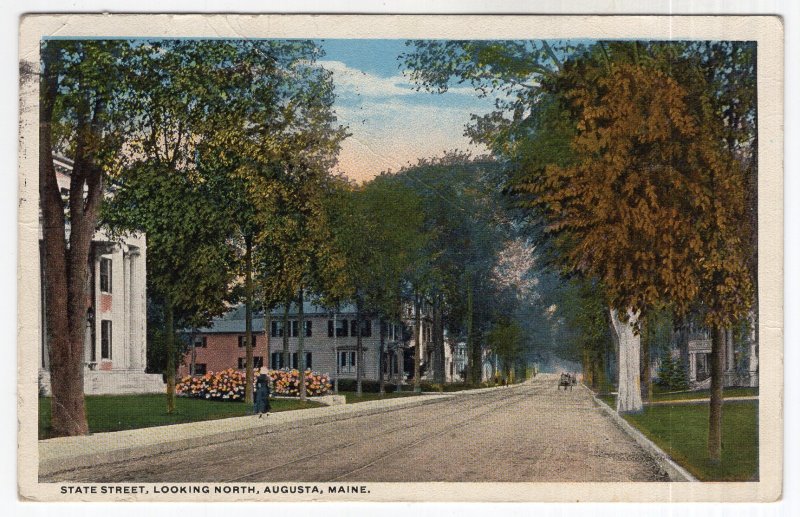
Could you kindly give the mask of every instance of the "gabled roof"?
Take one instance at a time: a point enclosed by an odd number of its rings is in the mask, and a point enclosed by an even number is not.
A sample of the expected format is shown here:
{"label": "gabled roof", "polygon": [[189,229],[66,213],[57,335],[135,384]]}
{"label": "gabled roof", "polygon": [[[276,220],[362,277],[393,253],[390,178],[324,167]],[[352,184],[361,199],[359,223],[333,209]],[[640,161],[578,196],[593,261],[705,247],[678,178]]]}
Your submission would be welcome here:
{"label": "gabled roof", "polygon": [[[206,333],[245,333],[245,306],[240,304],[222,316],[213,319],[210,327],[199,328],[195,332]],[[304,302],[303,307],[304,317],[319,316],[333,317],[334,310],[323,307],[312,302]],[[264,331],[264,311],[254,311],[252,321],[252,331],[258,333]],[[343,304],[336,313],[339,317],[355,317],[356,312],[354,304]],[[284,306],[278,306],[270,312],[272,319],[282,319],[284,314]],[[298,316],[298,304],[290,304],[289,309],[289,317],[295,320]]]}

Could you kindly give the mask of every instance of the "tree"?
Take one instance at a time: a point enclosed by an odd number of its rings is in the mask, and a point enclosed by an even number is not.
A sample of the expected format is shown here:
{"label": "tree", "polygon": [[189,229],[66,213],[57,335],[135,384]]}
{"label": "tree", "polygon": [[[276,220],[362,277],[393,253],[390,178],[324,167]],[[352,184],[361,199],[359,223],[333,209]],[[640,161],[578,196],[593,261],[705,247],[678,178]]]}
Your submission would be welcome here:
{"label": "tree", "polygon": [[[754,199],[755,52],[750,43],[596,43],[587,52],[565,45],[558,51],[545,42],[415,42],[415,52],[403,57],[421,86],[442,91],[452,78],[470,82],[483,93],[509,91],[494,113],[475,120],[468,132],[474,140],[486,143],[495,153],[517,162],[514,185],[534,199],[526,207],[543,218],[563,255],[566,269],[597,278],[605,284],[613,318],[621,313],[632,331],[619,321],[615,322],[624,343],[619,363],[636,360],[637,318],[665,299],[679,316],[695,303],[703,307],[706,323],[714,328],[711,413],[709,431],[709,455],[718,460],[721,405],[721,326],[728,325],[752,304],[753,253],[744,244],[753,244],[754,210],[744,210]],[[630,386],[638,379],[638,368],[626,368],[629,379],[619,378],[624,411],[640,407]],[[550,126],[555,154],[542,145]],[[541,152],[527,153],[539,143]]]}
{"label": "tree", "polygon": [[[115,109],[125,85],[112,79],[120,76],[128,55],[125,43],[110,41],[74,41],[46,40],[42,42],[39,109],[39,192],[42,217],[42,240],[47,339],[50,358],[52,425],[54,435],[79,435],[88,433],[83,394],[83,350],[89,301],[85,294],[89,286],[89,259],[92,238],[97,227],[107,173],[115,167],[122,145],[118,127],[124,115]],[[57,150],[73,159],[68,201],[62,201],[52,156]]]}
{"label": "tree", "polygon": [[[301,253],[302,249],[311,250],[318,238],[305,238],[313,224],[305,222],[317,210],[314,195],[319,192],[326,173],[334,163],[339,143],[346,135],[343,129],[335,127],[335,116],[332,109],[333,89],[330,73],[316,65],[316,60],[323,55],[318,45],[310,41],[253,41],[222,42],[222,49],[213,48],[223,61],[211,74],[217,80],[210,89],[218,93],[210,121],[212,129],[200,147],[201,166],[207,176],[214,177],[218,188],[227,194],[226,208],[236,231],[230,242],[241,252],[246,314],[246,402],[252,402],[253,349],[252,318],[254,299],[254,267],[259,266],[260,291],[267,310],[279,301],[284,303],[284,327],[286,327],[290,304],[303,296],[303,292],[314,279],[302,277],[313,270],[306,262],[310,255]],[[284,328],[284,363],[288,364],[288,331]],[[301,371],[305,369],[301,332],[299,336]],[[300,397],[305,398],[305,385],[301,383]]]}
{"label": "tree", "polygon": [[[414,292],[419,294],[418,303],[424,297],[435,302],[434,306],[440,313],[435,343],[437,355],[442,359],[444,354],[443,329],[446,325],[453,335],[466,335],[469,358],[468,376],[471,382],[480,383],[483,355],[483,334],[490,329],[495,291],[493,273],[502,244],[506,241],[509,222],[503,215],[503,208],[497,178],[501,169],[492,160],[485,158],[473,158],[463,153],[451,152],[439,158],[423,160],[400,171],[397,176],[406,185],[416,191],[423,201],[426,231],[430,234],[424,254],[424,260],[417,262],[408,279]],[[440,370],[438,376],[443,378],[443,361],[436,363]]]}
{"label": "tree", "polygon": [[489,347],[500,358],[504,378],[508,380],[511,371],[522,357],[523,349],[523,331],[519,324],[506,318],[504,318],[490,330],[486,337]]}
{"label": "tree", "polygon": [[162,365],[167,378],[167,412],[172,413],[174,408],[176,360],[182,355],[176,343],[176,331],[181,328],[194,328],[207,324],[213,317],[225,312],[233,270],[233,257],[224,240],[230,229],[214,193],[208,191],[207,185],[195,182],[185,173],[160,167],[158,163],[143,163],[125,173],[132,179],[120,184],[115,196],[104,211],[104,217],[113,230],[142,232],[147,236],[148,248],[147,268],[148,276],[148,294],[162,312],[164,327],[157,342],[163,343],[166,364]]}
{"label": "tree", "polygon": [[[713,327],[712,375],[719,397],[712,394],[709,451],[712,460],[719,457],[719,416],[721,408],[722,330],[749,308],[751,289],[746,242],[742,232],[746,190],[743,169],[721,140],[721,124],[712,111],[707,83],[701,79],[679,81],[682,69],[691,69],[693,63],[679,60],[668,61],[670,73],[663,71],[659,60],[644,64],[587,59],[569,63],[562,77],[548,86],[575,123],[575,161],[567,166],[550,165],[537,169],[518,187],[534,196],[531,203],[543,209],[570,269],[602,279],[612,308],[624,308],[631,323],[664,301],[680,316],[697,302],[704,307],[706,323]],[[636,410],[636,393],[629,391],[631,404],[619,406],[623,410]],[[628,368],[629,375],[636,385],[639,369]],[[620,349],[621,369],[626,358]]]}

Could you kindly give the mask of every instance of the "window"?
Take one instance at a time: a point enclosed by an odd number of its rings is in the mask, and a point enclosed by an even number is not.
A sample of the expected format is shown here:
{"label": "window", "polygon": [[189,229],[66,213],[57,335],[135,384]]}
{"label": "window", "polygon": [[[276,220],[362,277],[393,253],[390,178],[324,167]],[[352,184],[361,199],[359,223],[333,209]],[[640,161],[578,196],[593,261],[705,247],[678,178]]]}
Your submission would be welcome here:
{"label": "window", "polygon": [[[291,320],[289,327],[289,337],[299,337],[299,320]],[[303,323],[304,333],[305,337],[312,337],[312,320],[304,320]]]}
{"label": "window", "polygon": [[[363,320],[361,327],[361,337],[371,337],[371,320]],[[359,334],[357,334],[357,320],[351,320],[351,335],[355,337]]]}
{"label": "window", "polygon": [[112,322],[109,320],[101,320],[101,359],[112,359]]}
{"label": "window", "polygon": [[[244,347],[246,342],[246,335],[242,335],[238,336],[238,347]],[[256,335],[254,334],[252,335],[251,336],[251,342],[253,347],[257,346],[256,345]]]}
{"label": "window", "polygon": [[271,324],[271,337],[283,337],[283,321],[272,321]]}
{"label": "window", "polygon": [[357,355],[355,351],[339,351],[339,373],[355,373],[357,366]]}
{"label": "window", "polygon": [[284,368],[283,356],[282,352],[272,352],[270,356],[270,367],[273,369],[280,369]]}
{"label": "window", "polygon": [[199,337],[195,337],[194,340],[194,347],[197,348],[206,348],[207,346],[207,337],[205,336],[201,336]]}
{"label": "window", "polygon": [[[253,356],[253,368],[261,368],[263,365],[263,356]],[[246,369],[246,357],[238,357],[238,369]]]}
{"label": "window", "polygon": [[106,293],[112,293],[112,276],[111,267],[112,263],[111,259],[107,258],[100,258],[100,288],[101,292]]}
{"label": "window", "polygon": [[[337,319],[335,322],[336,337],[348,337],[348,321],[345,319]],[[328,320],[328,337],[333,337],[334,327],[334,320]]]}
{"label": "window", "polygon": [[193,374],[196,375],[205,375],[207,372],[207,365],[204,363],[196,363],[194,366],[194,370]]}

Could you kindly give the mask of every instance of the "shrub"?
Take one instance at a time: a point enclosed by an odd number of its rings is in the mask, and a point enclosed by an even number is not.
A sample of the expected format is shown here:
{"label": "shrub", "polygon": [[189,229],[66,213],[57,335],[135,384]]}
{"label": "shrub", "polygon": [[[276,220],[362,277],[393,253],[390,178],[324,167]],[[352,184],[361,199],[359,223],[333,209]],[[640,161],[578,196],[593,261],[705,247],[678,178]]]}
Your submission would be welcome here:
{"label": "shrub", "polygon": [[680,360],[673,359],[670,353],[667,353],[662,360],[659,370],[657,383],[658,385],[671,391],[682,391],[687,390],[689,386],[684,366]]}
{"label": "shrub", "polygon": [[[338,387],[340,391],[355,392],[357,388],[356,380],[348,378],[349,379],[338,379]],[[379,381],[371,380],[362,380],[362,392],[367,393],[378,393],[380,390],[380,385]],[[396,390],[396,384],[388,382],[385,382],[385,391],[391,392]]]}
{"label": "shrub", "polygon": [[[176,392],[178,396],[212,400],[235,401],[244,400],[246,379],[244,370],[227,369],[217,372],[210,372],[200,376],[185,376],[176,384]],[[293,396],[298,396],[300,373],[296,370],[270,370],[268,374],[272,381],[272,393],[276,395]],[[319,396],[329,393],[331,386],[327,375],[306,370],[304,377],[308,396]],[[258,374],[258,369],[254,373],[254,384]]]}

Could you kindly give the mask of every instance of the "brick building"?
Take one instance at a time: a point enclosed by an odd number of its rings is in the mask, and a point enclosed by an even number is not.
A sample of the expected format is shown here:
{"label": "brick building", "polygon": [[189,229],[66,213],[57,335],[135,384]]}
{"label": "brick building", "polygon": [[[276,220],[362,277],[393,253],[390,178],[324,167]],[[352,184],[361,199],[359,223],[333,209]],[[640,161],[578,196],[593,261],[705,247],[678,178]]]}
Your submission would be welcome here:
{"label": "brick building", "polygon": [[[356,314],[354,305],[345,305],[336,313],[310,302],[304,302],[304,349],[306,365],[315,371],[342,378],[355,378],[358,359]],[[222,316],[214,319],[209,327],[186,332],[190,345],[179,368],[179,375],[198,374],[232,368],[242,369],[245,364],[245,306],[239,306]],[[300,329],[297,306],[292,304],[289,313],[288,325],[284,328],[284,310],[281,306],[271,311],[267,322],[263,312],[253,314],[254,365],[278,369],[286,367],[297,368],[299,363],[297,352]],[[362,322],[361,332],[364,361],[364,379],[378,379],[380,340],[380,324],[378,319],[367,319]],[[387,379],[399,375],[398,364],[402,367],[403,360],[398,361],[397,354],[407,354],[405,345],[398,339],[403,334],[393,324],[385,327],[384,342],[385,359],[383,368]],[[282,357],[284,334],[287,338],[289,349],[288,361]]]}

